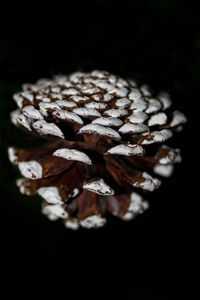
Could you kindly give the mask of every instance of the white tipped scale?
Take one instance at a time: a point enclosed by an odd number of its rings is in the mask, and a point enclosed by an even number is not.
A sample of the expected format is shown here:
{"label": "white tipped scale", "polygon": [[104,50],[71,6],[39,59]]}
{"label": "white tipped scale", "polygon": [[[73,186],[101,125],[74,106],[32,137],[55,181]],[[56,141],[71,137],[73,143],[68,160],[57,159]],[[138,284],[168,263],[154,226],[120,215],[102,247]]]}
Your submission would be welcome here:
{"label": "white tipped scale", "polygon": [[163,112],[159,112],[161,113],[158,113],[154,115],[152,115],[148,121],[148,126],[162,125],[166,124],[167,120],[167,115]]}
{"label": "white tipped scale", "polygon": [[128,85],[127,81],[120,78],[119,78],[116,83],[116,86],[120,88],[125,87],[129,86]]}
{"label": "white tipped scale", "polygon": [[78,219],[74,218],[72,219],[68,219],[64,221],[64,223],[65,227],[73,230],[78,230],[79,228],[79,223]]}
{"label": "white tipped scale", "polygon": [[91,122],[93,123],[91,124],[98,124],[104,126],[110,126],[117,127],[122,125],[123,123],[119,118],[107,117],[99,117],[101,118],[97,118]]}
{"label": "white tipped scale", "polygon": [[26,179],[24,178],[20,178],[22,179],[17,179],[16,181],[16,185],[17,185],[19,189],[21,194],[27,195],[31,195],[31,193],[27,190],[26,189],[25,185],[26,187]]}
{"label": "white tipped scale", "polygon": [[136,88],[132,88],[130,94],[129,92],[128,98],[134,101],[136,101],[142,98],[142,95],[140,91],[138,91],[140,90]]}
{"label": "white tipped scale", "polygon": [[140,90],[145,97],[151,97],[151,94],[150,89],[148,85],[145,84],[141,86],[140,89]]}
{"label": "white tipped scale", "polygon": [[42,101],[43,103],[47,103],[51,102],[51,99],[48,97],[44,95],[36,95],[35,99],[38,101]]}
{"label": "white tipped scale", "polygon": [[161,101],[159,101],[155,99],[152,98],[148,100],[148,107],[145,111],[145,113],[150,114],[158,112],[161,108],[162,106],[160,102]]}
{"label": "white tipped scale", "polygon": [[98,78],[104,78],[105,76],[105,72],[103,71],[95,70],[91,72],[91,75]]}
{"label": "white tipped scale", "polygon": [[103,95],[103,98],[105,102],[107,102],[111,100],[112,98],[113,100],[113,95],[112,95],[108,93],[107,93]]}
{"label": "white tipped scale", "polygon": [[53,86],[51,89],[52,94],[53,93],[58,94],[61,92],[61,88],[58,86]]}
{"label": "white tipped scale", "polygon": [[69,108],[73,108],[77,106],[76,103],[72,102],[73,101],[62,100],[58,100],[54,102],[58,105],[58,106],[62,108],[67,108],[65,109]]}
{"label": "white tipped scale", "polygon": [[100,88],[105,90],[109,92],[114,90],[115,88],[115,86],[105,81],[101,80],[97,80],[95,83],[97,87],[98,86]]}
{"label": "white tipped scale", "polygon": [[27,118],[22,114],[21,113],[18,117],[17,122],[18,125],[20,125],[26,129],[30,131],[32,131],[30,125],[30,120]]}
{"label": "white tipped scale", "polygon": [[82,227],[90,229],[91,228],[96,228],[103,227],[106,223],[106,219],[104,218],[100,215],[92,215],[94,216],[90,216],[86,218],[85,219],[80,221],[80,224]]}
{"label": "white tipped scale", "polygon": [[169,150],[166,156],[161,158],[159,161],[159,164],[165,165],[167,164],[176,163],[180,163],[182,159],[180,153],[180,149],[171,149],[168,147],[163,145],[162,147],[165,148],[169,149]]}
{"label": "white tipped scale", "polygon": [[143,175],[144,181],[140,182],[137,182],[133,184],[133,186],[144,189],[144,190],[151,191],[151,192],[160,186],[161,182],[159,179],[155,178],[154,178],[147,173],[145,172],[143,172]]}
{"label": "white tipped scale", "polygon": [[[96,94],[92,95],[93,100],[97,101],[97,102],[103,99],[104,95],[100,94]],[[111,95],[111,97],[112,97],[112,96]]]}
{"label": "white tipped scale", "polygon": [[99,102],[90,102],[86,104],[85,103],[85,108],[99,109],[99,110],[107,108],[107,104]]}
{"label": "white tipped scale", "polygon": [[160,164],[156,164],[154,167],[153,172],[158,175],[165,177],[169,177],[173,174],[174,168],[174,166],[172,165],[166,165]]}
{"label": "white tipped scale", "polygon": [[24,99],[21,95],[20,91],[19,93],[14,94],[13,97],[14,100],[19,108],[22,108],[23,107],[23,103]]}
{"label": "white tipped scale", "polygon": [[46,200],[47,203],[52,204],[61,204],[63,203],[60,194],[59,196],[59,191],[57,187],[51,186],[47,187],[42,187],[37,190],[37,192],[42,198]]}
{"label": "white tipped scale", "polygon": [[21,114],[20,109],[17,109],[13,111],[10,113],[11,122],[15,125],[17,126],[18,124],[17,119],[18,121],[18,118]]}
{"label": "white tipped scale", "polygon": [[108,80],[111,84],[115,84],[117,80],[117,77],[116,76],[111,74],[110,76],[109,74]]}
{"label": "white tipped scale", "polygon": [[112,117],[116,118],[124,116],[128,114],[128,111],[123,108],[118,108],[116,109],[110,109],[104,112],[104,114],[110,117]]}
{"label": "white tipped scale", "polygon": [[148,106],[146,101],[142,98],[141,99],[135,100],[131,104],[129,108],[135,112],[133,113],[137,112],[141,112],[144,111],[147,107]]}
{"label": "white tipped scale", "polygon": [[60,219],[58,218],[67,219],[69,215],[68,214],[65,210],[64,207],[59,204],[54,204],[56,205],[44,205],[42,208],[42,213],[48,217],[50,219],[48,220],[54,221]]}
{"label": "white tipped scale", "polygon": [[49,102],[53,101],[53,102],[57,104],[56,102],[58,101],[62,101],[62,95],[60,94],[55,93],[51,93],[50,96],[51,98],[50,99],[51,101],[42,101],[45,102]]}
{"label": "white tipped scale", "polygon": [[72,99],[74,102],[79,103],[85,102],[90,99],[88,96],[83,96],[73,95],[75,96],[70,96],[70,101]]}
{"label": "white tipped scale", "polygon": [[55,102],[53,103],[46,103],[42,102],[38,104],[40,105],[39,106],[41,114],[46,117],[48,116],[48,112],[51,112],[56,110],[60,108]]}
{"label": "white tipped scale", "polygon": [[83,86],[82,85],[81,92],[87,95],[92,95],[100,92],[100,89],[97,87],[95,87],[90,84],[87,84]]}
{"label": "white tipped scale", "polygon": [[61,157],[68,160],[73,160],[83,162],[87,164],[91,165],[92,163],[91,159],[83,152],[75,149],[71,149],[63,148],[61,149],[57,149],[53,154],[53,156]]}
{"label": "white tipped scale", "polygon": [[57,126],[53,123],[47,123],[47,122],[43,120],[38,120],[40,121],[36,121],[32,126],[40,135],[50,135],[59,137],[63,139],[64,139],[64,135],[58,126]]}
{"label": "white tipped scale", "polygon": [[115,101],[115,105],[118,107],[125,108],[129,106],[131,104],[131,100],[130,100],[127,98],[120,98],[121,99],[118,99]]}
{"label": "white tipped scale", "polygon": [[61,110],[59,109],[52,113],[52,116],[56,116],[54,117],[58,118],[62,120],[65,120],[73,122],[80,124],[83,124],[83,120],[76,114],[74,112],[64,111],[66,110]]}
{"label": "white tipped scale", "polygon": [[121,138],[118,132],[111,128],[102,126],[97,124],[88,124],[80,129],[78,133],[81,134],[95,134],[109,137],[120,140]]}
{"label": "white tipped scale", "polygon": [[102,115],[94,108],[83,107],[81,108],[76,108],[72,111],[75,113],[83,117],[87,117],[91,116],[98,117]]}
{"label": "white tipped scale", "polygon": [[33,105],[27,105],[29,106],[25,106],[22,110],[23,114],[28,118],[34,119],[36,120],[40,120],[44,119],[44,118],[40,112],[36,109],[35,109]]}
{"label": "white tipped scale", "polygon": [[137,111],[135,112],[131,115],[128,118],[128,120],[132,123],[137,123],[135,124],[143,123],[148,119],[148,115],[141,111]]}
{"label": "white tipped scale", "polygon": [[171,136],[172,138],[172,132],[170,130],[164,129],[165,130],[158,131],[154,131],[150,133],[151,138],[149,140],[148,137],[143,140],[141,144],[144,145],[153,144],[151,143],[159,142],[157,143],[163,142],[170,138]]}
{"label": "white tipped scale", "polygon": [[36,161],[29,161],[27,162],[19,162],[18,165],[19,169],[21,173],[25,178],[34,179],[38,179],[42,178],[42,166]]}
{"label": "white tipped scale", "polygon": [[121,127],[120,127],[118,131],[121,133],[125,134],[130,133],[136,133],[149,132],[149,128],[144,124],[137,124],[127,123],[125,124]]}
{"label": "white tipped scale", "polygon": [[149,203],[143,199],[140,195],[134,192],[130,194],[130,203],[128,208],[127,211],[122,218],[123,220],[127,221],[131,220],[139,214],[143,213],[149,207]]}
{"label": "white tipped scale", "polygon": [[179,125],[182,124],[186,123],[187,121],[187,119],[184,114],[176,110],[176,111],[173,112],[173,117],[171,123],[170,122],[170,127],[174,127]]}
{"label": "white tipped scale", "polygon": [[62,91],[62,95],[67,96],[73,95],[77,95],[78,93],[79,92],[75,89],[71,88],[67,89],[66,89]]}
{"label": "white tipped scale", "polygon": [[15,148],[13,147],[9,147],[8,150],[8,157],[11,163],[16,164],[17,164],[18,157],[15,153]]}
{"label": "white tipped scale", "polygon": [[170,95],[168,93],[164,92],[160,92],[157,97],[160,101],[162,103],[163,109],[164,110],[168,109],[171,105],[172,103],[170,97]]}
{"label": "white tipped scale", "polygon": [[24,99],[26,99],[32,103],[34,102],[34,95],[28,92],[22,92],[21,95]]}
{"label": "white tipped scale", "polygon": [[[61,94],[55,93],[51,93],[49,96],[51,97],[51,101],[55,102],[60,100],[61,102],[63,98]],[[45,101],[48,102],[50,101]]]}
{"label": "white tipped scale", "polygon": [[87,182],[83,185],[83,189],[85,189],[93,192],[97,194],[106,196],[107,195],[113,195],[115,193],[113,189],[109,186],[107,185],[103,179],[99,179],[101,180],[95,180],[87,183]]}
{"label": "white tipped scale", "polygon": [[117,155],[123,155],[127,156],[138,155],[142,155],[144,152],[144,150],[142,146],[136,144],[130,147],[130,146],[125,145],[121,144],[123,145],[118,145],[109,149],[107,152],[107,153]]}
{"label": "white tipped scale", "polygon": [[124,87],[120,88],[115,88],[107,92],[109,92],[109,93],[117,96],[118,97],[126,97],[128,93],[128,89]]}

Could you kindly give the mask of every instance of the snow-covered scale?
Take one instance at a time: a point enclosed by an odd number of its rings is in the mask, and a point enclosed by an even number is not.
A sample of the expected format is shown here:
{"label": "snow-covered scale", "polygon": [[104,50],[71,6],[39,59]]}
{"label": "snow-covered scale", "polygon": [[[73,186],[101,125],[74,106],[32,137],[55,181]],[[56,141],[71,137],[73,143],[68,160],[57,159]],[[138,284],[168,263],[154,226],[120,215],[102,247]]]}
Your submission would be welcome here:
{"label": "snow-covered scale", "polygon": [[172,174],[174,170],[174,166],[169,164],[167,165],[159,164],[157,164],[155,165],[153,170],[155,174],[165,177],[170,177]]}
{"label": "snow-covered scale", "polygon": [[171,105],[171,100],[169,94],[165,92],[162,92],[158,94],[157,98],[159,99],[163,106],[163,110],[164,110],[168,109]]}
{"label": "snow-covered scale", "polygon": [[83,127],[79,130],[79,134],[95,134],[110,137],[116,139],[121,139],[121,138],[118,132],[111,128],[102,126],[103,125],[93,124],[89,124]]}
{"label": "snow-covered scale", "polygon": [[41,121],[37,121],[32,125],[35,130],[40,134],[45,135],[50,135],[59,137],[63,139],[64,139],[64,135],[57,125],[56,125],[53,123],[47,123],[46,121],[42,120]]}
{"label": "snow-covered scale", "polygon": [[161,109],[161,104],[158,100],[151,98],[153,99],[149,99],[148,102],[148,108],[144,111],[148,114],[151,114],[157,112]]}
{"label": "snow-covered scale", "polygon": [[129,106],[131,102],[129,99],[125,98],[120,98],[122,99],[117,99],[115,103],[116,106],[124,108]]}
{"label": "snow-covered scale", "polygon": [[31,131],[30,122],[30,121],[25,115],[21,114],[20,114],[17,119],[17,123],[30,131]]}
{"label": "snow-covered scale", "polygon": [[60,195],[59,194],[58,188],[53,186],[48,186],[50,187],[42,187],[37,190],[37,192],[41,197],[45,199],[47,203],[52,204],[61,204],[63,203]]}
{"label": "snow-covered scale", "polygon": [[124,134],[131,133],[137,133],[148,132],[149,130],[149,128],[144,124],[138,124],[126,123],[126,124],[121,127],[120,126],[119,132]]}
{"label": "snow-covered scale", "polygon": [[139,123],[143,123],[148,119],[148,115],[141,111],[136,111],[138,112],[135,112],[128,117],[128,120],[132,123],[137,123],[135,124]]}
{"label": "snow-covered scale", "polygon": [[165,164],[163,165],[174,163],[180,163],[182,159],[181,160],[180,149],[170,149],[168,146],[164,145],[163,144],[162,148],[168,150],[167,154],[161,158],[160,157],[159,164]]}
{"label": "snow-covered scale", "polygon": [[91,216],[90,216],[86,218],[85,219],[80,221],[80,225],[85,228],[98,228],[104,226],[106,222],[106,219],[104,218],[100,215],[93,215]]}
{"label": "snow-covered scale", "polygon": [[119,126],[123,124],[123,123],[119,118],[113,117],[99,117],[101,118],[97,118],[91,122],[94,124],[98,124],[104,126],[118,127]]}
{"label": "snow-covered scale", "polygon": [[130,156],[135,155],[140,155],[144,154],[144,150],[142,146],[140,145],[136,145],[138,144],[130,146],[129,146],[121,144],[111,148],[107,151],[107,153],[117,155],[126,155]]}
{"label": "snow-covered scale", "polygon": [[140,195],[134,192],[130,194],[130,203],[126,213],[124,214],[122,218],[127,221],[131,220],[139,214],[143,213],[145,210],[149,208],[149,203],[143,199]]}
{"label": "snow-covered scale", "polygon": [[151,144],[157,142],[163,142],[170,138],[172,136],[172,132],[170,130],[164,129],[165,130],[158,131],[154,131],[150,133],[150,136],[145,137],[143,141],[142,140],[142,145],[146,145]]}
{"label": "snow-covered scale", "polygon": [[99,179],[99,180],[92,181],[87,183],[87,182],[83,185],[83,189],[85,189],[96,193],[100,195],[112,195],[114,194],[114,190],[109,186],[107,185],[103,179]]}
{"label": "snow-covered scale", "polygon": [[8,150],[8,156],[10,161],[14,164],[16,164],[16,162],[18,159],[18,157],[15,152],[15,148],[13,147],[9,147]]}
{"label": "snow-covered scale", "polygon": [[70,218],[72,219],[66,219],[64,222],[65,227],[68,228],[72,229],[73,230],[78,230],[79,226],[79,222],[78,219],[74,218]]}
{"label": "snow-covered scale", "polygon": [[163,112],[159,112],[161,113],[158,113],[154,115],[152,115],[148,121],[148,126],[150,126],[161,125],[166,124],[167,119],[167,115]]}
{"label": "snow-covered scale", "polygon": [[85,104],[86,109],[87,108],[98,109],[102,110],[100,109],[105,109],[107,106],[108,105],[100,102],[99,103],[97,102],[92,102]]}
{"label": "snow-covered scale", "polygon": [[16,103],[20,109],[21,108],[23,107],[23,103],[24,99],[21,95],[21,93],[17,93],[13,95],[13,98]]}
{"label": "snow-covered scale", "polygon": [[75,113],[64,110],[59,109],[55,111],[52,113],[52,117],[53,116],[59,119],[64,120],[71,121],[79,124],[83,124],[83,120]]}
{"label": "snow-covered scale", "polygon": [[144,180],[141,182],[137,182],[133,184],[135,187],[139,187],[144,189],[145,190],[152,191],[160,186],[161,182],[161,181],[156,178],[154,178],[147,173],[145,172],[143,172],[143,176]]}
{"label": "snow-covered scale", "polygon": [[45,215],[52,221],[58,220],[60,218],[64,219],[68,218],[68,214],[65,210],[63,206],[59,204],[56,204],[52,205],[44,205],[42,208],[42,213]]}
{"label": "snow-covered scale", "polygon": [[116,109],[112,109],[105,111],[105,115],[112,117],[118,117],[116,118],[120,117],[125,116],[128,114],[128,111],[123,108],[120,108]]}
{"label": "snow-covered scale", "polygon": [[37,120],[42,120],[44,118],[40,112],[31,105],[27,106],[25,106],[22,110],[23,114],[28,118],[34,119]]}
{"label": "snow-covered scale", "polygon": [[18,117],[19,117],[21,113],[20,114],[20,109],[17,109],[13,111],[10,113],[11,122],[15,125],[17,126],[18,124]]}
{"label": "snow-covered scale", "polygon": [[83,162],[87,164],[91,165],[92,163],[91,159],[83,152],[75,149],[71,149],[64,148],[56,150],[53,154],[54,156],[61,157],[68,160],[73,160]]}
{"label": "snow-covered scale", "polygon": [[187,119],[184,114],[178,111],[174,111],[173,113],[173,117],[171,123],[170,122],[170,127],[174,127],[178,125],[186,123]]}
{"label": "snow-covered scale", "polygon": [[48,116],[48,112],[51,112],[56,110],[60,108],[56,103],[45,103],[41,102],[40,104],[39,102],[39,106],[41,114],[46,117]]}
{"label": "snow-covered scale", "polygon": [[42,166],[36,161],[30,161],[26,162],[19,162],[18,166],[21,173],[25,178],[34,179],[38,179],[42,178]]}
{"label": "snow-covered scale", "polygon": [[83,117],[87,117],[91,116],[98,117],[102,115],[94,108],[82,107],[84,108],[77,108],[73,110],[73,112]]}
{"label": "snow-covered scale", "polygon": [[62,108],[67,108],[65,109],[69,108],[73,108],[77,106],[74,102],[65,100],[58,100],[54,102],[58,105],[58,106]]}

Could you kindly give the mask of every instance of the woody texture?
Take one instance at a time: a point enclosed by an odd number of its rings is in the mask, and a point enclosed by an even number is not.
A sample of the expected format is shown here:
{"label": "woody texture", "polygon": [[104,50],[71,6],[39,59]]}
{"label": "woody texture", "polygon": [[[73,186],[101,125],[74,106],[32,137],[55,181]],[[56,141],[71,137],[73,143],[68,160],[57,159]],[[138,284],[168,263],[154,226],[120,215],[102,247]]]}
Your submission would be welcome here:
{"label": "woody texture", "polygon": [[52,79],[40,79],[34,84],[23,84],[23,90],[12,97],[19,107],[10,114],[12,123],[28,132],[49,140],[47,144],[35,149],[21,149],[9,146],[8,153],[10,161],[18,166],[20,172],[23,177],[16,181],[21,193],[28,195],[39,194],[43,200],[42,205],[42,213],[52,220],[63,219],[65,226],[75,230],[81,226],[87,228],[95,228],[102,227],[106,222],[107,212],[126,221],[131,220],[148,209],[148,202],[142,198],[145,191],[153,191],[160,186],[162,176],[167,178],[172,174],[175,164],[181,161],[180,150],[168,146],[164,143],[181,130],[187,118],[180,112],[173,109],[169,94],[162,92],[154,96],[147,85],[138,86],[134,80],[125,80],[117,76],[104,71],[95,71],[88,73],[77,72],[67,76],[56,76]]}

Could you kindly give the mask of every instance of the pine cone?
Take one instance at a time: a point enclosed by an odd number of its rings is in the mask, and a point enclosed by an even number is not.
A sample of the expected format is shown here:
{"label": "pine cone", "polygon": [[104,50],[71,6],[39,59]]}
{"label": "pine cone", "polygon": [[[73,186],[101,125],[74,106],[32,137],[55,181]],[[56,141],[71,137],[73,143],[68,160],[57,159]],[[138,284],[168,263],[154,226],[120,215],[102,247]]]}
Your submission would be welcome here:
{"label": "pine cone", "polygon": [[77,72],[69,76],[55,76],[52,80],[46,79],[41,79],[35,84],[23,84],[23,91],[14,95],[14,99],[19,108],[11,113],[11,120],[17,126],[42,137],[50,138],[51,142],[37,149],[28,150],[11,147],[8,150],[11,162],[18,165],[20,172],[25,178],[16,180],[22,194],[30,195],[39,194],[44,200],[42,206],[42,212],[51,220],[63,219],[66,227],[76,229],[80,226],[88,228],[103,226],[106,222],[106,211],[125,220],[130,220],[147,209],[148,203],[135,191],[152,191],[160,186],[161,180],[153,177],[148,173],[153,173],[166,177],[170,176],[173,171],[173,164],[181,161],[180,151],[159,143],[163,143],[175,133],[182,130],[182,124],[186,122],[186,118],[181,112],[171,110],[171,101],[169,95],[163,92],[154,97],[147,85],[138,87],[135,81],[122,79],[107,72],[94,71],[90,73]]}

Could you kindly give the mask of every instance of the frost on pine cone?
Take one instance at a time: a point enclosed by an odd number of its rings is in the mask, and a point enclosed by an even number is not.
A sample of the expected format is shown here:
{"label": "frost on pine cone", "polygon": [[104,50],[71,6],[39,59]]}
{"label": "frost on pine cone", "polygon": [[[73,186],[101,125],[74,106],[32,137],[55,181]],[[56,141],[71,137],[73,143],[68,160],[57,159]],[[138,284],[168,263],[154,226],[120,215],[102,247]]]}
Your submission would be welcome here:
{"label": "frost on pine cone", "polygon": [[50,220],[56,220],[62,218],[66,227],[76,229],[80,226],[88,228],[103,226],[106,222],[106,211],[125,220],[130,220],[147,209],[148,203],[137,193],[141,190],[152,191],[160,186],[160,179],[152,177],[152,173],[169,178],[173,171],[173,164],[181,162],[180,151],[162,144],[176,133],[182,129],[182,124],[186,122],[185,116],[179,111],[171,109],[171,101],[169,95],[162,92],[155,97],[146,85],[138,87],[135,81],[122,79],[107,72],[95,71],[89,73],[77,72],[69,76],[56,76],[52,79],[41,79],[34,84],[23,84],[23,91],[14,95],[14,99],[19,108],[11,113],[11,120],[17,126],[42,137],[50,138],[52,142],[37,149],[27,150],[10,147],[8,151],[11,162],[17,165],[24,178],[18,179],[17,184],[22,194],[30,195],[38,194],[43,198],[42,211]]}

